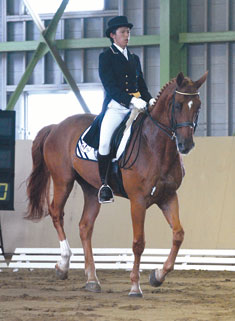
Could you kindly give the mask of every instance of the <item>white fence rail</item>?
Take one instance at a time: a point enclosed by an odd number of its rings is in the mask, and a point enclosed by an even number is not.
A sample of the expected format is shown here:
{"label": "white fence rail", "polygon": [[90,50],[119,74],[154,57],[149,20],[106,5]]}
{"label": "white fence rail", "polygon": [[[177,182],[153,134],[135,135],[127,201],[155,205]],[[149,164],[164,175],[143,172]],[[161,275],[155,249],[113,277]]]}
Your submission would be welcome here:
{"label": "white fence rail", "polygon": [[[175,270],[194,270],[235,271],[235,250],[209,250],[183,249],[179,251],[175,264]],[[0,255],[0,267],[6,267],[15,269],[24,268],[32,269],[41,268],[54,268],[55,264],[60,258],[60,248],[16,248],[16,249],[8,265],[4,261],[4,257]],[[97,270],[98,269],[123,269],[128,270],[132,269],[133,262],[134,258],[132,249],[128,248],[94,248],[93,252]],[[140,270],[149,270],[159,268],[161,268],[166,260],[170,250],[168,249],[145,249],[141,259]],[[70,268],[73,269],[84,269],[84,260],[83,249],[79,248],[72,248],[72,254]]]}
{"label": "white fence rail", "polygon": [[2,254],[2,249],[0,249],[0,269],[3,268],[7,268],[7,264],[3,255]]}

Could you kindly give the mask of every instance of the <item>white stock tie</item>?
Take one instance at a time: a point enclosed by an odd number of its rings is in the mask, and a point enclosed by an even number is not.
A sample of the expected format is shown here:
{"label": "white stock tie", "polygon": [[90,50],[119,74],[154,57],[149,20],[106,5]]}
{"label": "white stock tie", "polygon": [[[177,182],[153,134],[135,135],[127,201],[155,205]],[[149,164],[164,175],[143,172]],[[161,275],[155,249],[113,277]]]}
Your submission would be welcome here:
{"label": "white stock tie", "polygon": [[125,48],[122,52],[126,59],[128,60],[128,58],[127,49]]}

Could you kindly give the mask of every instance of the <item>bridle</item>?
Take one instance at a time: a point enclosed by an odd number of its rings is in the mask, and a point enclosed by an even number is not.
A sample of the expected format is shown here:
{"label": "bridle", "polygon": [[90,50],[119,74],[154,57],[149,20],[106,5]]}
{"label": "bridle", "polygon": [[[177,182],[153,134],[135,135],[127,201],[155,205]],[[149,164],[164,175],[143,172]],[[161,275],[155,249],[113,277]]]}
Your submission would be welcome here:
{"label": "bridle", "polygon": [[187,122],[177,123],[176,119],[175,118],[175,97],[176,93],[181,95],[190,96],[194,96],[199,95],[199,92],[191,93],[186,93],[175,90],[172,99],[171,119],[170,121],[171,125],[171,127],[169,127],[153,119],[147,107],[146,112],[146,113],[148,117],[152,120],[154,124],[173,140],[176,138],[176,131],[178,128],[187,127],[193,128],[194,132],[196,131],[198,121],[199,111],[196,114],[195,121],[193,122]]}

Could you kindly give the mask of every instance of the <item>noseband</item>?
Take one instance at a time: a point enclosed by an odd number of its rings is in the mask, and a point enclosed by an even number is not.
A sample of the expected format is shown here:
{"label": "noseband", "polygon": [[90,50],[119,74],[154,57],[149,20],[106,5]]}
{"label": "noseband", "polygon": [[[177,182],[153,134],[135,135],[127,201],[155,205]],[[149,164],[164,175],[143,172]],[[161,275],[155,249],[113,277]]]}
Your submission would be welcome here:
{"label": "noseband", "polygon": [[197,113],[194,122],[189,122],[177,123],[175,117],[175,93],[187,96],[190,96],[199,95],[199,92],[191,93],[186,93],[175,90],[173,95],[172,102],[171,119],[170,124],[171,122],[171,127],[166,126],[164,125],[152,118],[151,114],[150,114],[148,109],[146,109],[146,113],[149,118],[153,121],[156,126],[160,129],[168,136],[172,139],[172,140],[176,138],[176,131],[178,128],[187,127],[193,128],[194,132],[196,131],[198,121],[199,111]]}

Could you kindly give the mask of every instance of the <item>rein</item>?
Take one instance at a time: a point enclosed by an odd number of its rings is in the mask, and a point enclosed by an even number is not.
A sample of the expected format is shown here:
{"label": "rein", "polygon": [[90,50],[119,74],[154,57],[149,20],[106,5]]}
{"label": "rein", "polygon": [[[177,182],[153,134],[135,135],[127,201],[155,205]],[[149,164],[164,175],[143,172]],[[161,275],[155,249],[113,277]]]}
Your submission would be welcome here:
{"label": "rein", "polygon": [[[129,151],[129,155],[127,155],[127,152],[131,142],[131,139],[129,139],[121,160],[120,164],[120,168],[126,169],[130,169],[133,166],[137,159],[139,155],[140,150],[141,138],[142,134],[141,136],[144,121],[146,118],[145,113],[135,125],[137,130],[135,138],[132,144],[133,144],[130,153]],[[130,159],[133,152],[135,146],[137,142],[138,139],[138,145],[137,152],[135,158],[130,165],[129,164],[127,168],[126,166],[128,163]]]}
{"label": "rein", "polygon": [[[156,126],[161,130],[173,141],[176,137],[176,130],[179,128],[184,127],[188,127],[193,128],[195,133],[197,125],[199,113],[199,110],[196,115],[195,122],[189,122],[177,123],[175,117],[175,94],[177,93],[183,95],[199,95],[199,92],[193,93],[186,93],[180,92],[175,90],[173,96],[172,102],[171,119],[171,127],[169,127],[155,120],[151,115],[148,109],[148,106],[145,110],[145,115],[149,117]],[[139,124],[136,124],[137,130],[137,131],[131,150],[127,156],[127,152],[129,145],[130,147],[131,140],[129,140],[124,153],[121,159],[120,166],[120,168],[126,169],[130,169],[134,164],[139,156],[141,140],[141,135],[143,127],[144,119],[145,121],[146,117],[142,117],[139,122]],[[127,168],[126,166],[130,159],[137,141],[138,139],[138,143],[137,152],[135,158],[132,162]]]}
{"label": "rein", "polygon": [[197,112],[196,117],[194,122],[189,122],[177,123],[175,117],[175,94],[177,93],[183,95],[190,96],[199,95],[199,92],[191,93],[186,93],[175,90],[173,95],[172,102],[171,119],[170,124],[171,122],[171,127],[165,126],[167,125],[162,124],[154,119],[153,118],[150,113],[147,107],[146,111],[145,111],[147,115],[157,127],[163,131],[171,140],[174,140],[176,137],[176,131],[178,128],[187,127],[193,128],[195,133],[195,131],[197,127],[199,112],[200,111]]}

